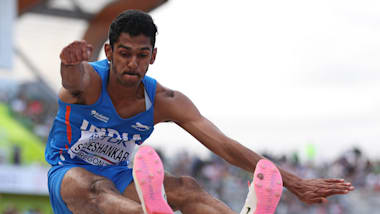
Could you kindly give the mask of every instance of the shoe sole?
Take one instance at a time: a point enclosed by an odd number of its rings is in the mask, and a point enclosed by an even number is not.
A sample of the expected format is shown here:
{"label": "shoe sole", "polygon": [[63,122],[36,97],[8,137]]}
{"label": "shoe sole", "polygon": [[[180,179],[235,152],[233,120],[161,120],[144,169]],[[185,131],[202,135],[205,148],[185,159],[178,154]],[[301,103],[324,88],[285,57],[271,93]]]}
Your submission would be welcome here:
{"label": "shoe sole", "polygon": [[254,173],[254,177],[253,181],[255,186],[254,187],[257,199],[257,206],[254,214],[273,214],[275,211],[282,194],[283,184],[280,172],[276,167],[271,161],[265,159],[261,159],[257,164],[256,169]]}
{"label": "shoe sole", "polygon": [[173,211],[167,203],[162,194],[162,189],[164,177],[164,172],[163,165],[158,155],[152,147],[148,146],[141,146],[137,152],[134,159],[133,168],[133,174],[135,186],[145,214],[173,214]]}

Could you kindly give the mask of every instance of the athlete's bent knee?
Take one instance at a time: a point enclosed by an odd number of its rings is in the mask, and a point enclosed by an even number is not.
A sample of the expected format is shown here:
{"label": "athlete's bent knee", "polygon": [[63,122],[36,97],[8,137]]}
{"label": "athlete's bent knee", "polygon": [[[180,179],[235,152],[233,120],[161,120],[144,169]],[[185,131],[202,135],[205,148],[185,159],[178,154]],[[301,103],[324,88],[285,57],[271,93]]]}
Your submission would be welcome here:
{"label": "athlete's bent knee", "polygon": [[202,191],[202,189],[195,179],[189,176],[182,176],[180,177],[181,187],[186,191]]}
{"label": "athlete's bent knee", "polygon": [[69,209],[75,213],[79,210],[86,210],[91,211],[96,210],[100,202],[110,193],[118,194],[118,192],[116,188],[112,182],[108,179],[104,177],[93,174],[83,169],[79,168],[73,168],[67,172],[62,182],[61,188],[61,192],[62,198],[65,202]]}
{"label": "athlete's bent knee", "polygon": [[105,199],[111,195],[120,194],[115,186],[111,181],[106,178],[102,177],[99,177],[93,180],[92,179],[89,189],[90,194],[89,198],[92,203],[96,206],[101,205],[99,204],[103,202],[108,200]]}
{"label": "athlete's bent knee", "polygon": [[108,179],[104,177],[97,177],[92,180],[91,181],[89,187],[89,192],[95,196],[100,195],[104,193],[118,192],[118,191],[113,183]]}
{"label": "athlete's bent knee", "polygon": [[179,208],[179,209],[187,203],[191,201],[198,200],[199,198],[204,192],[200,186],[194,178],[187,176],[180,176],[182,177],[177,177],[175,180],[176,184],[176,188],[173,188],[172,190],[168,195],[169,202],[172,207]]}

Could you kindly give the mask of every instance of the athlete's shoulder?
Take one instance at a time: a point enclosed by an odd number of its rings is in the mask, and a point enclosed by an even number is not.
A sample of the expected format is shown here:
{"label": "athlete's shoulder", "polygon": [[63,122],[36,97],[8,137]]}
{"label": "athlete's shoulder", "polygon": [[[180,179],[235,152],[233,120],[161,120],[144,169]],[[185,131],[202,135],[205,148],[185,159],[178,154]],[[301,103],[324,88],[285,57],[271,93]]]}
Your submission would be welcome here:
{"label": "athlete's shoulder", "polygon": [[187,121],[193,120],[200,117],[200,113],[190,99],[186,95],[179,91],[168,88],[164,86],[157,82],[156,100],[155,105],[155,124],[162,122],[174,121],[178,123],[183,123]]}
{"label": "athlete's shoulder", "polygon": [[175,90],[173,90],[164,86],[157,81],[156,86],[156,95],[157,99],[169,99],[174,98],[175,94]]}
{"label": "athlete's shoulder", "polygon": [[154,119],[154,123],[156,124],[162,122],[166,122],[173,121],[171,114],[171,108],[173,108],[175,104],[175,91],[164,86],[157,82],[156,93],[156,98],[154,104],[155,108]]}

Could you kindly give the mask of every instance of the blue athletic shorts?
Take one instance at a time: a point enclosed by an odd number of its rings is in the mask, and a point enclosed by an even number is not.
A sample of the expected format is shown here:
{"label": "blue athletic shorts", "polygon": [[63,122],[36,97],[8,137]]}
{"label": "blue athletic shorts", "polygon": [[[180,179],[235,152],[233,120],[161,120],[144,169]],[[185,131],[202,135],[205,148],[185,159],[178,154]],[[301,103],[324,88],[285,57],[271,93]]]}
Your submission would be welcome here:
{"label": "blue athletic shorts", "polygon": [[58,165],[51,168],[48,173],[48,185],[50,201],[52,207],[55,214],[73,214],[67,207],[61,196],[60,191],[62,181],[64,176],[66,172],[72,168],[76,167],[80,167],[85,169],[97,175],[103,176],[109,179],[114,183],[116,187],[120,192],[122,194],[127,186],[132,182],[133,178],[132,173],[132,169],[125,166],[105,166],[83,165]]}

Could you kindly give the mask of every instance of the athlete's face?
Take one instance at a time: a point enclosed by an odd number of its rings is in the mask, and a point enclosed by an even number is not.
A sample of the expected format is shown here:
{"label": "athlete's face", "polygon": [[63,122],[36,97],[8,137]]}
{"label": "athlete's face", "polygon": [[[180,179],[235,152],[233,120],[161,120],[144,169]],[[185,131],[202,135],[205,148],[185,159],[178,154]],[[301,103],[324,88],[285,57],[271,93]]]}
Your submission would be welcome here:
{"label": "athlete's face", "polygon": [[120,36],[118,41],[114,43],[113,50],[109,44],[106,44],[105,49],[107,58],[111,63],[111,71],[117,81],[121,84],[125,86],[130,87],[137,86],[145,75],[147,71],[150,64],[153,64],[156,56],[157,50],[156,48],[153,48],[150,42],[150,38],[142,34],[137,36],[131,36],[127,33],[122,33]]}

